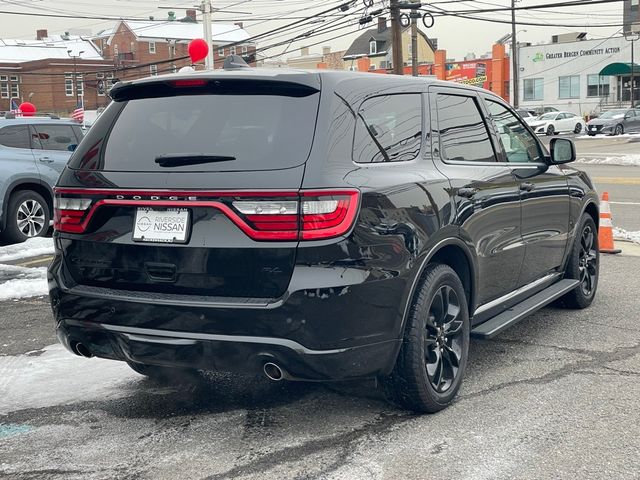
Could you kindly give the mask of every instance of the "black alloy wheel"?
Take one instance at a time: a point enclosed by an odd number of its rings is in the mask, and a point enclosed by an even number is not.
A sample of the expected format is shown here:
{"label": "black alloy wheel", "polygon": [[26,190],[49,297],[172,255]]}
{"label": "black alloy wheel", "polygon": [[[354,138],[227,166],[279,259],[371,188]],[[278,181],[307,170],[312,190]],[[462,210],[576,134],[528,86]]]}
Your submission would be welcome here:
{"label": "black alloy wheel", "polygon": [[579,123],[575,125],[574,132],[575,134],[579,134],[582,130],[582,125],[583,124]]}
{"label": "black alloy wheel", "polygon": [[436,293],[432,300],[426,324],[425,343],[425,358],[427,375],[432,386],[436,392],[443,393],[449,389],[456,377],[461,361],[463,341],[462,334],[463,322],[460,318],[460,301],[454,289],[448,285],[443,285]]}
{"label": "black alloy wheel", "polygon": [[579,285],[560,299],[558,305],[574,309],[582,309],[587,307],[592,303],[597,290],[599,275],[599,256],[598,233],[596,225],[590,214],[584,213],[576,230],[572,248],[565,271],[565,278],[579,280]]}
{"label": "black alloy wheel", "polygon": [[553,125],[548,125],[546,132],[546,135],[550,136],[555,134],[555,129]]}
{"label": "black alloy wheel", "polygon": [[427,266],[416,288],[406,321],[402,344],[393,371],[389,377],[382,379],[385,390],[390,400],[404,408],[417,412],[434,413],[443,409],[453,401],[461,385],[467,361],[470,331],[468,306],[464,288],[455,271],[447,265],[439,264],[432,264]]}
{"label": "black alloy wheel", "polygon": [[621,135],[624,133],[624,129],[623,125],[619,124],[615,126],[614,135]]}
{"label": "black alloy wheel", "polygon": [[592,293],[596,284],[598,271],[597,270],[598,255],[595,238],[596,234],[590,225],[586,225],[582,233],[580,245],[579,260],[578,267],[580,274],[580,286],[584,295],[589,297]]}

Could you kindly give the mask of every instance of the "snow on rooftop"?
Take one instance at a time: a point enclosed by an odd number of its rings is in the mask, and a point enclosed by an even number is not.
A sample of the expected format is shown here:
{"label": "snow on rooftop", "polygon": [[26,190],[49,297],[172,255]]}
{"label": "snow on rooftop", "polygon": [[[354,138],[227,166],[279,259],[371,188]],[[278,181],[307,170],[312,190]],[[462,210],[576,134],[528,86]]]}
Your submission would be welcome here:
{"label": "snow on rooftop", "polygon": [[[102,56],[91,40],[78,36],[72,36],[53,35],[41,40],[0,39],[0,62],[16,63],[55,58],[64,59],[69,59],[71,55],[78,56],[83,59],[98,60],[102,60]],[[71,50],[70,55],[67,50]]]}
{"label": "snow on rooftop", "polygon": [[[197,22],[166,21],[122,21],[125,25],[133,31],[139,39],[180,40],[191,40],[203,37],[203,25]],[[232,23],[217,23],[212,23],[212,40],[219,42],[241,42],[246,40],[251,37],[248,32],[239,26]],[[111,35],[119,28],[120,22],[114,28],[103,31],[98,34],[98,37],[103,38]]]}

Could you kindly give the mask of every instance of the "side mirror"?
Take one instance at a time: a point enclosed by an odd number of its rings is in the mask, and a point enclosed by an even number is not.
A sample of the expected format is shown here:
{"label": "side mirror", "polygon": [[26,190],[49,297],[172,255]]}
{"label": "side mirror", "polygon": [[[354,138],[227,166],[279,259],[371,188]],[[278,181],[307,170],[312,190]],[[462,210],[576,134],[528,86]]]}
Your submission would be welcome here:
{"label": "side mirror", "polygon": [[553,138],[550,143],[551,159],[551,164],[558,165],[569,163],[576,160],[576,152],[574,143],[571,140],[562,138]]}

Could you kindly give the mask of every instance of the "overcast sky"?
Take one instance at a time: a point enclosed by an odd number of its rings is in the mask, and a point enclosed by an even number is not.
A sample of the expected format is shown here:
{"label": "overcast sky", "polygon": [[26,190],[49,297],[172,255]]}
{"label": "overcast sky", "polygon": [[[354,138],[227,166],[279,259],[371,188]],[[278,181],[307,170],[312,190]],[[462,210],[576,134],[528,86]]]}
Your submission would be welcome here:
{"label": "overcast sky", "polygon": [[[158,7],[174,7],[178,17],[184,16],[184,12],[198,1],[145,0],[0,0],[0,10],[5,11],[58,15],[83,16],[123,16],[143,18],[153,16],[157,19],[167,18],[168,9]],[[616,33],[621,27],[595,28],[597,24],[620,24],[622,20],[622,2],[613,2],[608,4],[562,8],[546,8],[542,11],[518,11],[518,21],[531,23],[581,25],[577,27],[545,26],[519,26],[518,41],[536,43],[549,41],[552,35],[574,31],[588,31],[588,38],[605,38]],[[480,55],[490,50],[492,43],[512,30],[508,24],[492,23],[449,16],[437,16],[433,28],[423,28],[427,35],[438,39],[440,48],[446,49],[449,57],[460,59],[470,52]],[[250,34],[255,35],[285,24],[294,20],[264,20],[276,17],[304,17],[338,4],[335,0],[249,0],[244,3],[227,9],[246,13],[216,13],[213,18],[232,21],[242,19]],[[1,35],[5,38],[35,38],[35,30],[45,27],[51,33],[60,33],[72,29],[88,29],[95,32],[113,25],[113,21],[82,18],[52,18],[32,16],[22,16],[0,13]],[[321,41],[332,46],[334,50],[346,49],[359,31],[355,20],[344,29],[269,50],[266,55],[294,52],[303,45]],[[510,0],[433,0],[431,10],[464,10],[498,8],[510,5]],[[495,20],[510,21],[510,12],[494,12],[481,14]],[[258,47],[291,38],[283,31],[277,38],[273,37],[258,41]],[[545,5],[556,3],[552,0],[520,0],[517,6]],[[355,13],[349,18],[358,19],[360,12],[353,11],[363,7],[363,0],[358,0],[350,11]],[[214,7],[222,7],[237,3],[242,0],[213,1]],[[321,28],[322,23],[298,28],[295,33],[302,33],[314,28]],[[376,0],[372,11],[389,2]],[[311,47],[311,51],[320,51],[321,45]],[[336,17],[328,17],[325,22],[333,19],[337,21]]]}

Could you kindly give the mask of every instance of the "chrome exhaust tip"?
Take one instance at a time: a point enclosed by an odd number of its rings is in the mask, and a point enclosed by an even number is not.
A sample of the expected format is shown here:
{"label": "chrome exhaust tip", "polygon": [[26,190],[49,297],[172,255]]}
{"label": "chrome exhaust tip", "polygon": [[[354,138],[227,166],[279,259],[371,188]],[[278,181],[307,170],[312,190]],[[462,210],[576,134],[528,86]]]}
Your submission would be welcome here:
{"label": "chrome exhaust tip", "polygon": [[92,354],[87,347],[82,344],[78,342],[75,342],[71,344],[71,348],[74,353],[78,355],[86,358],[90,358],[94,356]]}
{"label": "chrome exhaust tip", "polygon": [[283,370],[277,365],[274,363],[268,362],[264,364],[263,369],[265,374],[270,380],[275,381],[282,381],[285,377]]}

